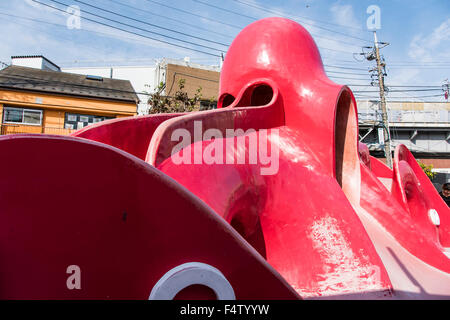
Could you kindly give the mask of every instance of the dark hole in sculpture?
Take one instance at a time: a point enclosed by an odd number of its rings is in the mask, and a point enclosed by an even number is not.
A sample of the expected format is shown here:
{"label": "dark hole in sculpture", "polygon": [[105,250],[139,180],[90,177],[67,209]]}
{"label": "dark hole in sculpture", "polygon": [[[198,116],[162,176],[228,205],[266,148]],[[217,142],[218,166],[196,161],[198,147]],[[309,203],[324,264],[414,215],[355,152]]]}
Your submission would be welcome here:
{"label": "dark hole in sculpture", "polygon": [[230,224],[250,245],[254,248],[266,259],[266,250],[263,232],[260,220],[258,217],[254,231],[250,234],[247,232],[243,222],[241,220],[242,215],[238,214],[231,220]]}
{"label": "dark hole in sculpture", "polygon": [[254,106],[263,106],[269,104],[273,97],[273,89],[268,85],[263,84],[256,87],[253,90],[251,98],[251,105]]}
{"label": "dark hole in sculpture", "polygon": [[195,285],[191,285],[183,289],[179,292],[177,294],[174,298],[173,300],[217,300],[217,296],[215,292],[210,288],[204,285],[196,284]]}
{"label": "dark hole in sculpture", "polygon": [[222,107],[224,108],[229,106],[235,101],[235,97],[230,94],[227,94],[223,97],[222,102]]}
{"label": "dark hole in sculpture", "polygon": [[335,177],[341,187],[345,190],[346,180],[348,183],[351,178],[358,159],[357,140],[356,116],[351,95],[348,91],[344,91],[339,98],[336,111],[335,124]]}

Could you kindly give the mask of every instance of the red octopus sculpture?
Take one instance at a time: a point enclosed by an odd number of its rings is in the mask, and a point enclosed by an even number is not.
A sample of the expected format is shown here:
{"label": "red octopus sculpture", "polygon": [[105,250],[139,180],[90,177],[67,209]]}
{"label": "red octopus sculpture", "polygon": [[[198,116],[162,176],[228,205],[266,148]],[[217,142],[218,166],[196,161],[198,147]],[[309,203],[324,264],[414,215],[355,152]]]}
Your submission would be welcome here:
{"label": "red octopus sculpture", "polygon": [[68,137],[45,135],[16,135],[0,137],[2,175],[0,185],[0,299],[275,299],[326,298],[343,299],[399,299],[450,298],[450,212],[407,148],[403,146],[396,148],[393,171],[370,155],[366,146],[359,143],[356,102],[350,88],[332,82],[326,75],[317,46],[308,32],[296,22],[280,18],[267,18],[249,25],[236,37],[227,54],[221,75],[218,109],[187,114],[164,114],[111,120],[87,127]]}

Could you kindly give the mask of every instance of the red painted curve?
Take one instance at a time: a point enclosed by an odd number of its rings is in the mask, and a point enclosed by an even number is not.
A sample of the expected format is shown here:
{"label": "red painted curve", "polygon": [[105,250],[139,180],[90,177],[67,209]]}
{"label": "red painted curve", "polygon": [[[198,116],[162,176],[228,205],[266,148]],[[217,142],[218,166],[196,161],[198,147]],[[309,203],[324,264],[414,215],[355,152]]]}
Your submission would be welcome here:
{"label": "red painted curve", "polygon": [[108,120],[103,122],[86,127],[73,133],[71,136],[83,138],[107,144],[116,147],[129,153],[145,161],[145,159],[149,145],[155,131],[160,124],[170,119],[182,116],[182,112],[177,114],[161,114],[135,117],[131,117]]}
{"label": "red painted curve", "polygon": [[[231,283],[238,299],[295,299],[300,298],[276,271],[221,218],[190,192],[167,176],[141,160],[115,148],[106,145],[77,138],[33,135],[0,137],[0,149],[10,156],[0,158],[0,166],[10,169],[3,172],[0,182],[0,255],[1,299],[147,299],[155,283],[171,268],[186,262],[203,262],[217,267]],[[81,290],[69,290],[65,283],[69,276],[65,271],[71,264],[81,267]],[[72,179],[61,179],[62,172],[71,174]],[[33,161],[29,161],[29,154],[40,154]],[[89,182],[80,185],[82,178]]]}

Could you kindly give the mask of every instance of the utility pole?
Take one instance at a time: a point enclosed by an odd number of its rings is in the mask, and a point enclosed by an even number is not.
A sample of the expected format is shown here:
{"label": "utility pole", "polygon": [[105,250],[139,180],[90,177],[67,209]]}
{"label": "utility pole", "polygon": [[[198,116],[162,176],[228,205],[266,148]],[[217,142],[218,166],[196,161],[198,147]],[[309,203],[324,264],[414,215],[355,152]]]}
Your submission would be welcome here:
{"label": "utility pole", "polygon": [[444,92],[444,97],[447,102],[448,102],[449,95],[450,91],[450,84],[447,78],[446,80],[445,78],[444,83],[442,87]]}
{"label": "utility pole", "polygon": [[372,86],[373,85],[378,84],[379,88],[380,100],[380,107],[382,115],[383,130],[384,136],[384,151],[386,158],[387,165],[392,169],[392,161],[391,142],[389,126],[389,123],[387,115],[386,98],[385,99],[386,89],[384,84],[385,70],[385,63],[380,54],[380,49],[383,48],[389,44],[387,43],[382,43],[383,46],[380,48],[379,43],[377,37],[376,31],[373,31],[374,37],[374,47],[363,47],[366,48],[372,49],[372,51],[368,53],[361,53],[368,61],[376,60],[377,65],[375,69],[370,70],[370,72],[375,72],[377,73],[372,75],[372,79],[375,77],[378,80],[372,80]]}
{"label": "utility pole", "polygon": [[380,95],[380,105],[382,113],[382,119],[384,127],[384,139],[385,137],[384,146],[385,154],[388,167],[392,168],[391,140],[390,136],[389,123],[387,115],[386,101],[385,97],[384,74],[383,70],[385,66],[384,61],[382,65],[380,56],[379,47],[376,31],[374,31],[374,43],[377,66]]}

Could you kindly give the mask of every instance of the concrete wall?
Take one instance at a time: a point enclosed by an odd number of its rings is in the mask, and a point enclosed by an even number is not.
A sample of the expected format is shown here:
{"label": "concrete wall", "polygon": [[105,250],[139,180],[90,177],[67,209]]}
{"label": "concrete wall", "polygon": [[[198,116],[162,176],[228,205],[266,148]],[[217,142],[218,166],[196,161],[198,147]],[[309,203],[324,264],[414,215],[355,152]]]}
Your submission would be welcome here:
{"label": "concrete wall", "polygon": [[[396,123],[400,123],[404,122],[409,123],[450,123],[450,102],[387,102],[388,117],[390,122]],[[379,103],[374,101],[357,100],[358,112],[362,121],[375,119],[375,115],[377,112],[380,119],[381,115],[379,112]]]}
{"label": "concrete wall", "polygon": [[15,58],[13,59],[12,60],[12,65],[34,68],[38,69],[42,69],[42,58]]}
{"label": "concrete wall", "polygon": [[12,65],[27,67],[44,70],[56,71],[60,71],[60,68],[47,60],[47,59],[40,57],[14,57],[16,58],[12,58]]}

